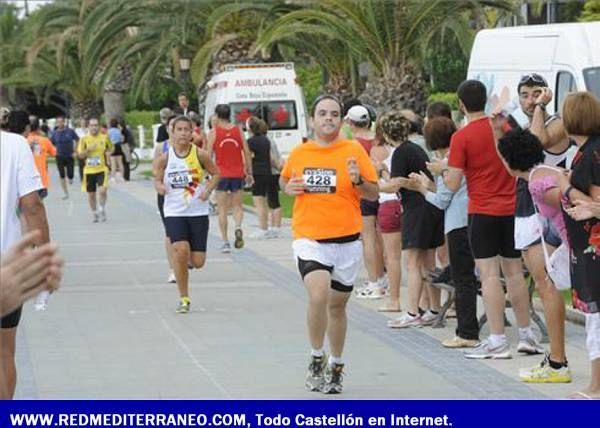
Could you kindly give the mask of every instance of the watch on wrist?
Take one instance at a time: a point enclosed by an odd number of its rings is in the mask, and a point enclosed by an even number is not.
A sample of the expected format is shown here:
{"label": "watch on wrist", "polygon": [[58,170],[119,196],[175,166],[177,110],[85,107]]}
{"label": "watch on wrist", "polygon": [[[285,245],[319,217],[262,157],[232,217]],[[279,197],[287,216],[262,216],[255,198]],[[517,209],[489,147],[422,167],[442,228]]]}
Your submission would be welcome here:
{"label": "watch on wrist", "polygon": [[356,186],[360,186],[365,183],[364,182],[363,178],[360,174],[359,177],[359,178],[357,182],[353,182],[353,185]]}
{"label": "watch on wrist", "polygon": [[535,106],[540,107],[541,110],[545,112],[546,110],[546,104],[542,102],[539,102],[535,104],[537,105]]}

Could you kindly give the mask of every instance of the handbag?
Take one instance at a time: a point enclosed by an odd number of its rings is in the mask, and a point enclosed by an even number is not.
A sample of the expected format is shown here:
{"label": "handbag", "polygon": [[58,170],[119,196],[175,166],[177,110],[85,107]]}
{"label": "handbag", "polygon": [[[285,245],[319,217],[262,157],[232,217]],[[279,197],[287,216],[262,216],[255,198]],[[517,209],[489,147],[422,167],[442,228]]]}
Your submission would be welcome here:
{"label": "handbag", "polygon": [[[566,242],[562,242],[560,246],[549,256],[544,236],[544,232],[542,229],[541,237],[546,269],[548,277],[552,280],[555,286],[559,290],[566,290],[571,288],[571,278],[570,274],[571,256],[570,248],[568,246]],[[537,215],[539,215],[537,205],[534,200],[533,204]],[[531,176],[535,168],[531,171],[529,179],[531,180]]]}

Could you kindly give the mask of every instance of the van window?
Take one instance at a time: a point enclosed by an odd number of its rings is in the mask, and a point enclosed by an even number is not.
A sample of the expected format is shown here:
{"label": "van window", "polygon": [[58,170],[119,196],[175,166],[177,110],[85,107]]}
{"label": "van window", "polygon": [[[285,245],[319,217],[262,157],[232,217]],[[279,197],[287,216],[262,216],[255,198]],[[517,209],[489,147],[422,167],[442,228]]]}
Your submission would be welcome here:
{"label": "van window", "polygon": [[583,71],[584,80],[586,85],[587,90],[594,93],[596,97],[600,99],[600,67],[591,68],[585,69]]}
{"label": "van window", "polygon": [[556,93],[556,107],[559,114],[562,114],[562,106],[564,99],[569,92],[577,91],[575,80],[573,76],[570,72],[564,71],[560,71],[557,76]]}
{"label": "van window", "polygon": [[267,102],[263,103],[263,109],[264,119],[267,123],[270,130],[274,130],[297,129],[295,103],[292,101],[276,101],[274,102]]}
{"label": "van window", "polygon": [[252,116],[260,118],[266,122],[270,130],[282,130],[297,129],[297,115],[294,101],[271,101],[267,102],[231,103],[231,119],[232,123],[239,125],[245,130],[245,123],[248,118]]}

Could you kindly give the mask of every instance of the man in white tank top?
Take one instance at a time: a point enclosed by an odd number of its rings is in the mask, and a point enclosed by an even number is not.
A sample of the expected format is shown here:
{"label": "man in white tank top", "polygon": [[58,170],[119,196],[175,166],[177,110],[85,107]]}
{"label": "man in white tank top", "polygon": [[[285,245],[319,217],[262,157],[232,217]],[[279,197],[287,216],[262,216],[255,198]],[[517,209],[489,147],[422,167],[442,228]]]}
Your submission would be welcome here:
{"label": "man in white tank top", "polygon": [[[209,197],[219,180],[219,171],[207,152],[191,144],[192,123],[186,116],[180,116],[173,121],[172,130],[172,144],[167,153],[162,154],[157,163],[155,179],[155,187],[158,193],[165,195],[164,210],[166,232],[173,246],[173,266],[180,296],[180,300],[177,313],[189,313],[191,301],[189,297],[189,268],[201,268],[205,264],[207,240],[209,225]],[[204,171],[211,176],[210,181],[204,182]]]}

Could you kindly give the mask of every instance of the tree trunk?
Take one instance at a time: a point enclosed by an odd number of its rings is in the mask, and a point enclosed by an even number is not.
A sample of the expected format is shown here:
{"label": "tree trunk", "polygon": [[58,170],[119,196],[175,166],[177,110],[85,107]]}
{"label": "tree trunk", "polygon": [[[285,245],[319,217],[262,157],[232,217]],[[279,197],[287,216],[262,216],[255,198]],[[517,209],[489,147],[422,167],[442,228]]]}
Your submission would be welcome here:
{"label": "tree trunk", "polygon": [[88,120],[91,118],[96,118],[100,119],[102,112],[101,106],[99,102],[95,100],[78,100],[71,103],[69,114],[72,120],[77,121],[84,119]]}
{"label": "tree trunk", "polygon": [[0,107],[8,107],[10,103],[8,90],[5,86],[1,85],[0,86]]}
{"label": "tree trunk", "polygon": [[105,91],[103,95],[104,112],[107,121],[113,118],[120,119],[124,119],[125,113],[124,96],[124,92],[116,91]]}

